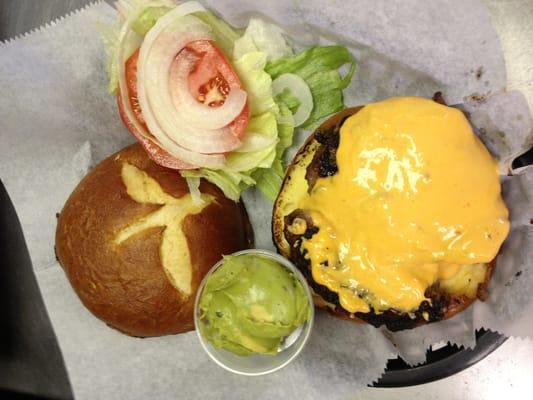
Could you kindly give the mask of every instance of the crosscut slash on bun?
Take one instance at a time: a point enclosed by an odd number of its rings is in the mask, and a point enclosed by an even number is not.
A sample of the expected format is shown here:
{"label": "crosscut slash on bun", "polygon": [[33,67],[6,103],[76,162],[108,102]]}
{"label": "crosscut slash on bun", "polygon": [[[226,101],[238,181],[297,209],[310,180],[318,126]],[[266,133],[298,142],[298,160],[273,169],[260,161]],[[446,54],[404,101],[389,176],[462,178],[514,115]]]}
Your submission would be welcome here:
{"label": "crosscut slash on bun", "polygon": [[85,177],[71,195],[59,215],[56,236],[56,254],[72,286],[85,306],[96,316],[112,327],[132,336],[145,337],[180,333],[194,329],[193,312],[196,291],[204,275],[223,255],[249,248],[253,245],[253,234],[244,206],[227,199],[217,187],[202,179],[200,186],[200,198],[192,198],[185,180],[178,172],[160,166],[150,160],[139,144],[128,147],[104,160]]}
{"label": "crosscut slash on bun", "polygon": [[[306,193],[310,193],[317,180],[335,175],[338,171],[336,155],[339,144],[339,131],[345,120],[359,111],[364,107],[356,107],[347,109],[326,120],[307,140],[297,153],[289,167],[283,182],[281,190],[274,206],[272,225],[273,240],[279,252],[294,263],[306,278],[313,291],[316,306],[325,309],[335,316],[353,321],[369,323],[376,327],[385,326],[392,331],[408,329],[424,324],[449,318],[465,309],[478,298],[483,300],[486,296],[486,290],[494,265],[494,260],[485,265],[482,276],[477,275],[474,280],[466,269],[461,282],[439,279],[425,291],[425,297],[431,301],[423,301],[416,310],[406,313],[391,309],[377,313],[371,307],[370,312],[360,312],[350,313],[341,306],[338,294],[327,287],[316,282],[313,278],[310,260],[301,245],[303,240],[309,239],[320,230],[310,214],[298,207],[299,201]],[[442,104],[442,95],[432,100]],[[467,291],[471,295],[465,295],[465,286]]]}

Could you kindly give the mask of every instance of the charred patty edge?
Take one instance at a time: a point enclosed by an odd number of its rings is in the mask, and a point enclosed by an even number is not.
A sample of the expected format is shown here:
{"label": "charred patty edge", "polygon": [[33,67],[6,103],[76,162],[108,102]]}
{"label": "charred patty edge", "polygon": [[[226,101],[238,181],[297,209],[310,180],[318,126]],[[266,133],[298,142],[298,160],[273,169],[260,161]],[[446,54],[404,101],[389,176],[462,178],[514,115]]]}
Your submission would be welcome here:
{"label": "charred patty edge", "polygon": [[[392,309],[379,313],[372,309],[369,313],[352,313],[344,309],[340,304],[338,294],[325,286],[318,283],[313,279],[310,260],[306,258],[306,250],[300,250],[303,239],[309,239],[320,230],[313,222],[310,216],[301,209],[297,209],[285,217],[285,236],[290,246],[290,259],[304,276],[315,294],[331,306],[321,307],[326,309],[331,313],[341,318],[351,320],[358,319],[377,327],[384,326],[391,332],[414,328],[421,325],[447,319],[465,309],[477,299],[484,300],[486,289],[494,267],[494,261],[488,264],[485,281],[478,285],[477,296],[473,298],[465,296],[452,296],[440,289],[438,283],[426,288],[425,296],[432,301],[423,301],[417,309],[410,313],[401,312]],[[289,227],[295,218],[300,218],[306,221],[306,229],[303,234],[297,235],[289,231]]]}

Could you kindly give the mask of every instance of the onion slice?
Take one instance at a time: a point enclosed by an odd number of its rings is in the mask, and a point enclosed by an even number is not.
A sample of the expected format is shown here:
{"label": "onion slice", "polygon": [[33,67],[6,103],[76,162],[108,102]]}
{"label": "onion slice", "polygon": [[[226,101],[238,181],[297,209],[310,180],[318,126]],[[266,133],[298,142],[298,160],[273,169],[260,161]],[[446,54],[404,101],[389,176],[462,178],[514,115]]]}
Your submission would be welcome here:
{"label": "onion slice", "polygon": [[232,122],[242,111],[246,104],[247,96],[246,92],[238,88],[231,88],[224,103],[218,107],[211,107],[196,100],[190,92],[187,78],[195,65],[194,59],[191,57],[181,59],[181,62],[173,62],[170,72],[170,89],[174,106],[180,111],[186,121],[196,127],[206,129],[218,129],[226,126]]}
{"label": "onion slice", "polygon": [[152,140],[140,133],[133,125],[133,124],[125,115],[124,107],[122,103],[122,97],[119,93],[117,97],[117,102],[121,117],[124,123],[133,136],[138,140],[154,162],[166,168],[179,170],[186,169],[195,169],[195,166],[178,159],[167,152]]}
{"label": "onion slice", "polygon": [[[162,33],[154,42],[144,64],[138,68],[139,78],[138,82],[139,96],[139,101],[143,114],[146,107],[152,113],[160,128],[149,125],[150,130],[162,131],[168,137],[177,144],[190,150],[205,153],[222,153],[230,151],[240,146],[240,140],[234,136],[228,127],[217,130],[207,130],[187,122],[182,111],[174,106],[171,97],[169,86],[177,84],[168,79],[168,71],[172,69],[174,65],[180,65],[184,64],[188,71],[192,70],[198,59],[185,49],[186,44],[192,41],[191,38],[209,38],[209,31],[205,30],[205,26],[198,19],[195,23],[194,17],[183,17],[185,27],[189,27],[189,33],[182,32]],[[149,106],[145,104],[145,100],[149,102]],[[188,74],[183,78],[187,81]],[[139,91],[143,90],[142,97]],[[195,36],[191,36],[193,31]]]}
{"label": "onion slice", "polygon": [[[159,105],[157,101],[159,99],[157,91],[155,89],[157,81],[153,82],[154,78],[149,79],[145,73],[147,61],[146,50],[143,43],[140,51],[137,76],[137,84],[139,104],[144,118],[150,132],[161,143],[163,148],[175,156],[183,160],[199,166],[205,166],[214,167],[223,165],[224,159],[224,155],[211,155],[189,150],[182,146],[178,142],[173,140],[165,131],[160,124],[160,122],[154,113],[154,109],[157,109],[159,118],[163,118],[164,111],[160,109]],[[191,40],[197,40],[199,36],[187,36],[182,35],[179,41],[173,48],[182,48]],[[176,131],[184,135],[183,131]],[[153,92],[151,97],[149,91]]]}
{"label": "onion slice", "polygon": [[[223,166],[225,159],[223,155],[206,155],[191,151],[177,145],[164,135],[157,137],[151,132],[147,132],[135,117],[129,101],[127,86],[125,78],[125,62],[141,43],[146,44],[146,37],[143,43],[143,38],[138,35],[131,29],[131,25],[133,18],[125,22],[120,33],[120,47],[118,56],[119,74],[119,93],[125,116],[130,123],[129,127],[137,138],[142,137],[148,140],[164,150],[177,159],[182,161],[183,168],[196,168],[202,166],[217,168]],[[162,22],[170,23],[180,16],[199,11],[206,11],[198,2],[188,2],[178,6],[160,19],[156,25]],[[148,143],[143,139],[144,144]],[[149,34],[154,30],[152,29]]]}
{"label": "onion slice", "polygon": [[309,117],[313,108],[313,98],[309,87],[305,81],[298,75],[290,73],[286,73],[281,75],[272,82],[273,95],[275,96],[287,89],[291,92],[292,95],[297,98],[300,104],[297,110],[293,115],[294,123],[295,127],[302,125]]}
{"label": "onion slice", "polygon": [[[233,135],[231,130],[228,126],[238,115],[242,109],[226,123],[215,129],[205,128],[203,124],[194,123],[187,118],[188,110],[174,105],[170,87],[180,83],[170,80],[170,73],[173,67],[184,64],[186,68],[186,75],[183,81],[188,82],[188,75],[197,62],[181,54],[188,43],[199,40],[212,40],[210,27],[197,18],[193,16],[176,13],[178,7],[161,18],[147,34],[141,47],[139,55],[137,88],[140,106],[150,132],[165,146],[170,146],[170,151],[178,146],[194,152],[201,153],[214,157],[216,153],[226,153],[240,146],[240,140]],[[208,120],[216,120],[217,108],[209,107],[210,115],[202,117]],[[181,89],[192,98],[187,85]],[[195,104],[202,105],[194,99]]]}

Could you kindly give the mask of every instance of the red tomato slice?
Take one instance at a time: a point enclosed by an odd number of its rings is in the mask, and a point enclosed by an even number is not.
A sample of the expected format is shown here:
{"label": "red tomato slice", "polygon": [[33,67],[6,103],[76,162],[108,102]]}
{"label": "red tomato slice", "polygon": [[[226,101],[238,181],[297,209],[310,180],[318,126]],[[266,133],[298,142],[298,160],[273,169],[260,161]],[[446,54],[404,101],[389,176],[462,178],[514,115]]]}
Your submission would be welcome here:
{"label": "red tomato slice", "polygon": [[138,132],[131,122],[124,113],[124,109],[121,98],[120,93],[117,96],[117,101],[120,117],[127,128],[143,147],[151,159],[156,163],[166,168],[179,170],[184,169],[194,169],[196,167],[178,159]]}
{"label": "red tomato slice", "polygon": [[[189,88],[191,93],[201,102],[215,107],[222,105],[230,89],[243,87],[238,76],[225,56],[212,41],[204,40],[190,42],[186,47],[188,50],[194,52],[200,59],[196,67],[189,76]],[[230,125],[233,134],[239,138],[243,138],[246,132],[249,118],[249,108],[247,104],[242,111]]]}
{"label": "red tomato slice", "polygon": [[[189,88],[191,92],[200,102],[216,107],[222,105],[225,100],[230,89],[243,87],[240,80],[225,56],[216,46],[213,42],[205,40],[191,42],[186,47],[189,51],[193,51],[200,59],[189,77]],[[119,95],[118,102],[120,115],[123,121],[130,131],[140,142],[153,160],[159,164],[170,168],[177,169],[194,168],[189,164],[177,159],[160,147],[139,133],[125,115]],[[139,50],[136,50],[125,63],[125,75],[130,105],[138,122],[148,131],[138,100],[137,87],[137,65]],[[233,134],[240,139],[244,138],[249,118],[249,108],[247,104],[241,112],[229,126]]]}
{"label": "red tomato slice", "polygon": [[146,128],[145,121],[142,115],[138,99],[137,84],[137,63],[139,55],[139,49],[137,49],[129,58],[126,62],[125,67],[125,73],[126,85],[127,85],[130,104],[135,116],[140,123]]}
{"label": "red tomato slice", "polygon": [[[125,125],[131,133],[143,147],[151,159],[158,164],[164,167],[172,169],[191,169],[196,167],[176,158],[137,131],[137,130],[124,112],[124,106],[119,92],[117,95],[117,101],[119,113],[122,120]],[[125,76],[129,101],[135,117],[144,129],[148,131],[139,105],[136,82],[137,68],[137,62],[140,50],[136,50],[125,63]]]}

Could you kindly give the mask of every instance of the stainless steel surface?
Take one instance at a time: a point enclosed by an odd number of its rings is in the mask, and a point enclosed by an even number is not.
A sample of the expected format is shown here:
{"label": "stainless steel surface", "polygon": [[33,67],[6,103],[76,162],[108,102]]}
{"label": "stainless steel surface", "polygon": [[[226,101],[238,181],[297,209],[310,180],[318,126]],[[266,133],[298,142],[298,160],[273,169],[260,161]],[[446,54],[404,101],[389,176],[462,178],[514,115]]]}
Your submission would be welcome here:
{"label": "stainless steel surface", "polygon": [[[446,379],[423,385],[399,389],[369,389],[353,399],[382,400],[403,398],[410,399],[444,399],[448,400],[477,399],[500,399],[504,398],[525,399],[533,397],[529,386],[533,369],[533,342],[528,340],[510,339],[497,350],[482,361],[467,370]],[[484,0],[497,31],[500,37],[507,64],[508,88],[521,90],[528,100],[531,109],[533,109],[533,0]],[[89,3],[89,0],[0,0],[0,39],[16,36]]]}

